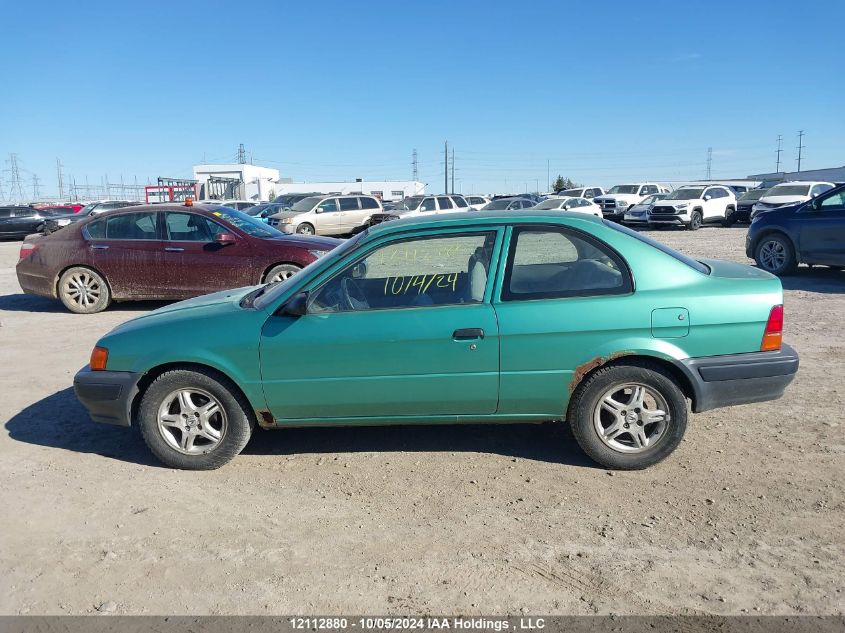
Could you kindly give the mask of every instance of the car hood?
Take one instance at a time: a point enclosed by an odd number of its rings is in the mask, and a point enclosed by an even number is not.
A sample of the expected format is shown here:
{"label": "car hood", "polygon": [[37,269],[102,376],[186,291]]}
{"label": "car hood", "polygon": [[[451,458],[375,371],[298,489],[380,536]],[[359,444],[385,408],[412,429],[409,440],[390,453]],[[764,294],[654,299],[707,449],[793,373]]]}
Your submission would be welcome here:
{"label": "car hood", "polygon": [[283,244],[286,246],[296,246],[316,250],[332,250],[345,240],[335,238],[319,236],[293,235],[286,235],[269,238],[263,238],[269,243]]}
{"label": "car hood", "polygon": [[631,202],[635,202],[641,200],[643,196],[635,194],[604,194],[606,195],[594,197],[592,201],[607,200],[622,200]]}
{"label": "car hood", "polygon": [[757,201],[764,204],[783,205],[791,203],[798,203],[803,202],[809,199],[809,196],[803,195],[785,195],[781,196],[764,196]]}
{"label": "car hood", "polygon": [[276,218],[277,219],[294,217],[300,215],[302,215],[309,212],[287,210],[283,210],[272,214],[268,217]]}

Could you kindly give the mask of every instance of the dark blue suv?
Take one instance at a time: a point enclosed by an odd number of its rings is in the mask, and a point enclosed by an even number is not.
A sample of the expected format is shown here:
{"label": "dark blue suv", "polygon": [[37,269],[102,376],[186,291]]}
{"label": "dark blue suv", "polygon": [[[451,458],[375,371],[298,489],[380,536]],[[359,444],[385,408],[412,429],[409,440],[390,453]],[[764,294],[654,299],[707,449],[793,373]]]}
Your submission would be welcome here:
{"label": "dark blue suv", "polygon": [[746,255],[755,260],[760,268],[776,275],[784,275],[794,272],[799,263],[827,265],[837,269],[845,268],[845,185],[838,186],[806,202],[789,205],[758,214],[753,219],[746,238]]}

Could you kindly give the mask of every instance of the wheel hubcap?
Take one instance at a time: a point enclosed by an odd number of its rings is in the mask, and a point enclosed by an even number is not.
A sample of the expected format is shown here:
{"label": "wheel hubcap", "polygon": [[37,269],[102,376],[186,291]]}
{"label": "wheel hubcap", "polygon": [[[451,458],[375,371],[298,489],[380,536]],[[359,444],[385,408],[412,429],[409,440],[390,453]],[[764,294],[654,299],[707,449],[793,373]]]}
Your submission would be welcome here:
{"label": "wheel hubcap", "polygon": [[307,226],[303,226],[299,228],[299,233],[304,234],[310,234],[312,233],[312,229]]}
{"label": "wheel hubcap", "polygon": [[786,250],[783,244],[775,240],[764,243],[760,250],[760,256],[761,264],[768,270],[778,270],[785,264],[786,258]]}
{"label": "wheel hubcap", "polygon": [[218,446],[225,434],[227,426],[226,414],[218,400],[209,393],[200,389],[193,388],[174,391],[164,399],[158,413],[158,429],[162,437],[172,449],[184,454],[203,454],[209,452]]}
{"label": "wheel hubcap", "polygon": [[82,307],[90,307],[99,301],[101,294],[102,288],[99,280],[89,273],[79,272],[72,275],[66,280],[63,289],[64,295],[72,302]]}
{"label": "wheel hubcap", "polygon": [[276,273],[269,281],[275,283],[283,281],[294,275],[294,271],[290,270],[282,270]]}
{"label": "wheel hubcap", "polygon": [[594,411],[593,421],[595,430],[604,444],[616,451],[626,453],[638,453],[652,448],[664,436],[671,418],[666,400],[656,389],[642,384],[630,383],[612,387],[602,395]]}

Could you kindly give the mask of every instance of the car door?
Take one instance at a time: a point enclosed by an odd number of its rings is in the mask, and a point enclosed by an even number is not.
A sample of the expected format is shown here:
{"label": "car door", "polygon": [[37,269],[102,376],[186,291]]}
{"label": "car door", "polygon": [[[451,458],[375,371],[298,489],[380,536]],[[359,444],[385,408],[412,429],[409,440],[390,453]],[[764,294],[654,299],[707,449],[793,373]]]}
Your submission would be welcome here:
{"label": "car door", "polygon": [[434,197],[427,197],[422,200],[419,207],[418,213],[422,215],[429,215],[437,213],[437,204]]}
{"label": "car door", "polygon": [[160,213],[147,211],[143,212],[120,212],[97,220],[87,225],[83,233],[94,265],[105,277],[114,297],[127,299],[160,297],[164,298],[173,296],[164,265],[163,241],[159,238],[158,225]]}
{"label": "car door", "polygon": [[803,259],[817,263],[836,265],[845,265],[845,188],[834,193],[821,196],[807,204],[795,218],[799,218],[799,230],[798,243]]}
{"label": "car door", "polygon": [[23,236],[36,232],[37,226],[41,224],[42,220],[34,208],[22,206],[12,208],[10,217],[6,222],[6,227],[8,234],[18,236]]}
{"label": "car door", "polygon": [[14,233],[14,219],[12,213],[12,208],[8,207],[0,207],[0,237]]}
{"label": "car door", "polygon": [[720,187],[710,187],[705,190],[702,201],[703,211],[703,218],[706,220],[725,217],[726,201],[727,195]]}
{"label": "car door", "polygon": [[340,233],[348,233],[361,223],[361,213],[359,198],[356,196],[346,196],[338,199]]}
{"label": "car door", "polygon": [[309,283],[308,310],[304,316],[273,315],[263,326],[260,345],[261,369],[268,406],[276,419],[315,421],[342,418],[384,418],[388,420],[417,416],[445,416],[453,422],[460,415],[473,416],[493,414],[497,408],[499,355],[498,330],[495,313],[490,302],[491,284],[501,231],[462,229],[408,237],[390,236],[328,277]]}
{"label": "car door", "polygon": [[454,210],[454,204],[448,196],[437,196],[438,213],[445,213],[450,212]]}
{"label": "car door", "polygon": [[[342,229],[340,216],[340,212],[337,198],[328,198],[319,203],[314,209],[314,215],[315,233],[319,235],[337,235],[342,233]],[[297,221],[302,221],[298,218]]]}
{"label": "car door", "polygon": [[633,285],[628,268],[618,255],[605,244],[589,236],[558,226],[532,226],[514,227],[509,238],[510,246],[504,273],[493,299],[500,328],[501,374],[498,414],[539,414],[554,417],[564,415],[573,380],[582,366],[607,353],[607,342],[613,339],[612,333],[627,328],[631,320],[624,297],[632,292]]}
{"label": "car door", "polygon": [[[238,234],[232,229],[197,213],[185,211],[168,211],[164,213],[163,257],[170,288],[175,295],[188,297],[255,284],[259,281],[251,261],[252,251],[247,238]],[[216,234],[228,233],[236,237],[233,243],[223,245],[214,241]]]}

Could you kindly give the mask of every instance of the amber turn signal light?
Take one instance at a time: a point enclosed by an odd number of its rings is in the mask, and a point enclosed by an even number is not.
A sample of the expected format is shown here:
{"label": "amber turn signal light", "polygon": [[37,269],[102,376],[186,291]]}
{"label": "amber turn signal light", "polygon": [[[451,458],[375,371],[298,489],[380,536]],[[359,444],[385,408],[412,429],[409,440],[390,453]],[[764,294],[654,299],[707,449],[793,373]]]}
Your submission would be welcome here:
{"label": "amber turn signal light", "polygon": [[95,347],[91,353],[90,362],[90,368],[94,371],[105,371],[108,358],[108,349],[101,347]]}
{"label": "amber turn signal light", "polygon": [[782,340],[783,318],[783,305],[776,305],[771,310],[764,332],[761,344],[760,351],[776,351],[781,349]]}

